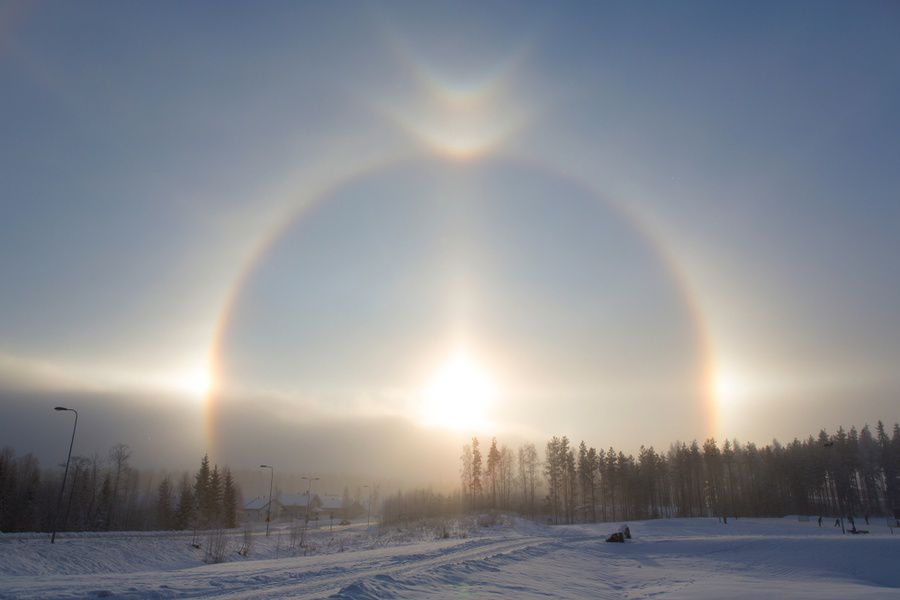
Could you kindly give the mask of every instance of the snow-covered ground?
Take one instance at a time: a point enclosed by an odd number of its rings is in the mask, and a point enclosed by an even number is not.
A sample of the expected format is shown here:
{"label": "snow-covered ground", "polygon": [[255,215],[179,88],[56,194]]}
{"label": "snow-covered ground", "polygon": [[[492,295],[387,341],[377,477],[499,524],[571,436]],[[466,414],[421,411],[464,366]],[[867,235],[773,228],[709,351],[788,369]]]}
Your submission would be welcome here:
{"label": "snow-covered ground", "polygon": [[410,529],[365,529],[365,524],[310,532],[306,548],[291,548],[288,527],[276,528],[270,538],[256,531],[248,558],[234,552],[244,536],[235,533],[226,563],[203,564],[204,552],[191,546],[191,536],[175,533],[62,535],[52,547],[44,536],[8,534],[0,536],[0,598],[169,598],[192,597],[249,598],[420,598],[425,597],[586,598],[900,598],[900,530],[893,535],[882,521],[868,526],[869,535],[841,535],[839,529],[791,519],[740,519],[723,526],[714,519],[677,519],[628,523],[635,538],[624,544],[604,544],[603,537],[619,525],[605,524],[549,527],[506,517],[501,523],[485,527],[469,521],[451,523],[445,539],[441,528],[433,523]]}

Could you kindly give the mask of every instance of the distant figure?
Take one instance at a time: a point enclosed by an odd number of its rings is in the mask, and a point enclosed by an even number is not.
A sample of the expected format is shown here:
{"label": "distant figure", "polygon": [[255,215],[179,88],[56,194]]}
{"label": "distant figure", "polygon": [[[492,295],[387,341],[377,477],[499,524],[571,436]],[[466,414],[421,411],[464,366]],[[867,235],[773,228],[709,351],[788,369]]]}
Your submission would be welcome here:
{"label": "distant figure", "polygon": [[723,522],[726,526],[728,523],[727,516],[724,516],[723,514]]}
{"label": "distant figure", "polygon": [[864,516],[864,518],[866,525],[869,525],[869,515],[866,513]]}
{"label": "distant figure", "polygon": [[836,518],[835,520],[834,527],[838,527],[840,526],[840,522],[839,518]]}
{"label": "distant figure", "polygon": [[821,529],[823,520],[822,516],[819,516],[818,519],[818,525]]}

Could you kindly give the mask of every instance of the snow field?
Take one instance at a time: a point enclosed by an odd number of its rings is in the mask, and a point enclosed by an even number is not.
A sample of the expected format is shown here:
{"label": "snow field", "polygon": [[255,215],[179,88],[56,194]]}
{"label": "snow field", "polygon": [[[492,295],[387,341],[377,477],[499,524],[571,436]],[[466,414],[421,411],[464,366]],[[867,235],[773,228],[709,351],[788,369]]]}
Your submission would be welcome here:
{"label": "snow field", "polygon": [[840,530],[794,519],[740,519],[723,526],[714,519],[676,519],[628,523],[636,539],[624,544],[604,544],[603,535],[618,528],[619,523],[551,527],[510,518],[505,525],[483,528],[469,522],[452,525],[449,539],[436,539],[435,524],[405,530],[387,529],[379,537],[356,525],[332,534],[326,529],[313,532],[308,541],[326,551],[328,539],[343,535],[343,553],[332,541],[329,554],[272,557],[279,548],[278,536],[254,536],[254,548],[248,559],[233,554],[229,563],[202,565],[202,552],[190,547],[190,536],[78,536],[59,539],[53,547],[43,539],[0,537],[0,598],[86,598],[97,597],[150,598],[198,597],[203,598],[482,598],[487,597],[538,598],[900,598],[900,530],[893,536],[885,525],[872,522],[869,535],[840,535]]}

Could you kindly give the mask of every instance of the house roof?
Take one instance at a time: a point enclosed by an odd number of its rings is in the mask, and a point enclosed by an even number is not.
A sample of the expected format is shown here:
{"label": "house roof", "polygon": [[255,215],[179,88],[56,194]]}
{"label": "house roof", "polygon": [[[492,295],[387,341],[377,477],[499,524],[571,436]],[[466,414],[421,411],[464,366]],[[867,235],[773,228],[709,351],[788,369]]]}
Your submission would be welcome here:
{"label": "house roof", "polygon": [[[282,506],[289,507],[306,507],[308,502],[308,497],[305,491],[304,493],[294,494],[286,494],[284,493],[280,494],[278,499]],[[312,495],[315,499],[315,494]]]}
{"label": "house roof", "polygon": [[[244,510],[258,510],[265,509],[268,504],[268,497],[259,497],[259,496],[247,501],[244,505]],[[278,499],[273,499],[273,507],[277,500]]]}
{"label": "house roof", "polygon": [[[318,499],[318,508],[325,510],[338,510],[343,508],[343,499],[341,495],[325,494],[320,495],[313,493],[312,495],[314,508],[316,505],[316,499]],[[286,507],[303,508],[307,506],[308,497],[305,491],[304,493],[291,494],[283,493],[278,496],[278,500],[282,506]]]}
{"label": "house roof", "polygon": [[326,495],[319,496],[321,503],[322,503],[321,508],[325,510],[337,510],[343,508],[343,500],[342,496],[336,495],[330,495],[326,494]]}

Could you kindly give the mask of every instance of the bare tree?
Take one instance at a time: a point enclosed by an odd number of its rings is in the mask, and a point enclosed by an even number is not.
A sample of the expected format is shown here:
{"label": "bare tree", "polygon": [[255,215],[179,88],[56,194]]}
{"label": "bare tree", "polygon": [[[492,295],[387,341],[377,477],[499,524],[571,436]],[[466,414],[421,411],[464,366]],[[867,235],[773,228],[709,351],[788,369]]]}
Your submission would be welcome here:
{"label": "bare tree", "polygon": [[530,516],[534,517],[536,509],[535,503],[536,483],[538,468],[538,454],[535,446],[531,443],[525,443],[518,450],[519,480],[522,490],[522,510]]}
{"label": "bare tree", "polygon": [[461,463],[460,471],[461,483],[461,492],[464,504],[468,504],[470,508],[474,506],[473,497],[473,459],[472,446],[469,444],[465,444],[460,457]]}
{"label": "bare tree", "polygon": [[482,491],[482,459],[479,447],[479,443],[477,437],[473,437],[472,442],[472,488],[473,506],[477,507],[479,505]]}
{"label": "bare tree", "polygon": [[106,516],[106,528],[110,529],[113,523],[114,516],[119,510],[120,503],[119,494],[123,476],[127,475],[129,468],[128,462],[131,455],[131,449],[127,444],[119,443],[112,447],[109,453],[109,458],[114,474],[112,478],[112,486],[110,503]]}
{"label": "bare tree", "polygon": [[500,499],[500,504],[502,508],[509,508],[511,504],[511,495],[513,490],[515,475],[514,465],[515,459],[513,452],[507,445],[502,445],[500,451],[500,456],[498,468]]}

